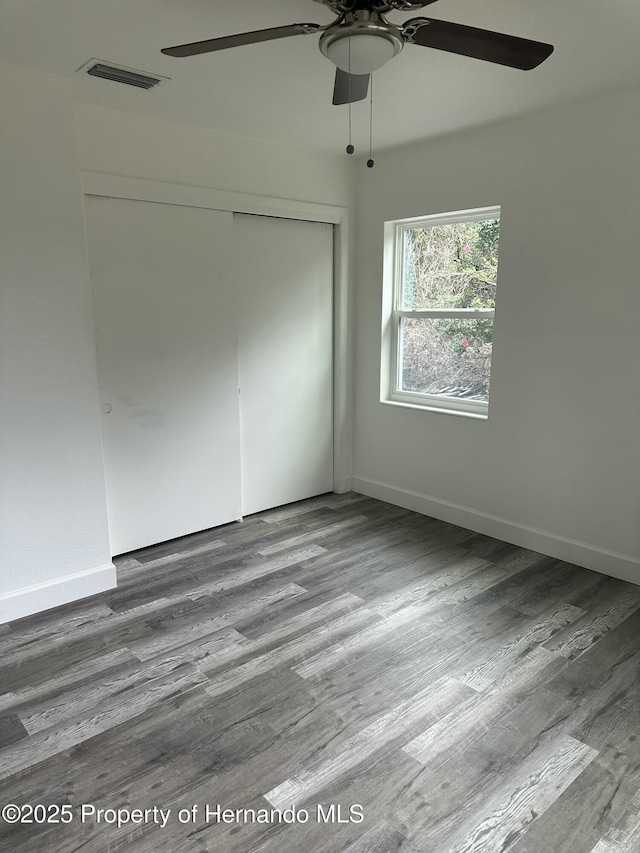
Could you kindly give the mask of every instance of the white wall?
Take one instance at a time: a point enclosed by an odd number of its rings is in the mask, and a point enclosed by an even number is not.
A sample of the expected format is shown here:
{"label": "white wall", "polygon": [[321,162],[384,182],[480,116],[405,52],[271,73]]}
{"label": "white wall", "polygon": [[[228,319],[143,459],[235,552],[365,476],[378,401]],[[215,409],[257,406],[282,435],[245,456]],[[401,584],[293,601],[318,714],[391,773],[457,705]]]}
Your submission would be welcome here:
{"label": "white wall", "polygon": [[1,155],[0,236],[0,622],[110,587],[116,581],[108,546],[95,359],[83,224],[83,214],[72,119],[71,84],[61,79],[3,65],[0,74]]}
{"label": "white wall", "polygon": [[[632,91],[377,155],[375,170],[361,170],[357,214],[357,255],[354,488],[525,546],[640,583],[640,400],[638,373],[640,362],[640,263],[638,253],[640,210],[640,91]],[[383,225],[384,220],[499,204],[502,208],[499,276],[489,419],[485,422],[449,415],[396,408],[380,403],[379,383]]]}
{"label": "white wall", "polygon": [[343,155],[324,155],[317,152],[239,137],[83,104],[76,104],[77,137],[80,165],[83,170],[260,195],[333,205],[347,206],[352,202],[353,184],[349,158]]}

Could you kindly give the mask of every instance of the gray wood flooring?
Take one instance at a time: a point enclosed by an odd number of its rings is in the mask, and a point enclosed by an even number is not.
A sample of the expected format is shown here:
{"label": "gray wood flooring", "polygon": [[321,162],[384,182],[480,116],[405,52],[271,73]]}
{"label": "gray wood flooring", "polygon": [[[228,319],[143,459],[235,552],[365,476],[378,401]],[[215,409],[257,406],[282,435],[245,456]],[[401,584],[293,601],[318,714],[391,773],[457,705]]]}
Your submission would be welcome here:
{"label": "gray wood flooring", "polygon": [[639,853],[640,842],[640,588],[376,501],[352,494],[323,496],[119,558],[118,590],[13,623],[0,632],[0,804],[21,807],[19,824],[10,808],[0,820],[0,850],[21,853],[467,853]]}

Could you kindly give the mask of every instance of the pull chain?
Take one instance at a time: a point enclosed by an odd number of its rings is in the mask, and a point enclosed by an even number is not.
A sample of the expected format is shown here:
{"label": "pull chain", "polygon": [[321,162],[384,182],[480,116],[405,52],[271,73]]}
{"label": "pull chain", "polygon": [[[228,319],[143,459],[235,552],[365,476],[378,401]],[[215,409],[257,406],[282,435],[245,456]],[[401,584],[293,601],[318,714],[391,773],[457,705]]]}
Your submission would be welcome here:
{"label": "pull chain", "polygon": [[[354,154],[355,148],[352,142],[352,109],[351,100],[349,100],[348,108],[349,122],[349,143],[346,148],[346,154]],[[351,92],[349,91],[349,98],[351,98]],[[349,85],[349,89],[352,87]]]}
{"label": "pull chain", "polygon": [[348,92],[348,112],[349,134],[349,143],[346,148],[346,153],[352,155],[356,149],[352,143],[352,87],[351,64],[351,36],[348,39],[348,55],[349,69]]}
{"label": "pull chain", "polygon": [[373,74],[371,74],[370,79],[370,106],[369,149],[369,158],[366,164],[368,168],[373,168],[374,164],[374,160],[372,158],[372,148],[373,114]]}

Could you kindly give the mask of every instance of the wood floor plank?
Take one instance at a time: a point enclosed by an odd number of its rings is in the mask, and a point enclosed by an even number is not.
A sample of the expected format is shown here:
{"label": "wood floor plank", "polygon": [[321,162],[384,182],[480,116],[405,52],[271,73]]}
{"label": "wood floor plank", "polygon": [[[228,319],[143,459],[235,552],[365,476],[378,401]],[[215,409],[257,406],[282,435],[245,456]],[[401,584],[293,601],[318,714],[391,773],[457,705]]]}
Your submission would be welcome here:
{"label": "wood floor plank", "polygon": [[454,617],[447,625],[447,617],[451,615],[450,607],[439,613],[432,623],[427,614],[424,625],[414,622],[399,633],[387,635],[372,647],[360,648],[357,653],[343,656],[333,660],[331,668],[323,668],[317,678],[345,679],[350,678],[354,689],[359,689],[368,683],[372,686],[382,683],[394,692],[399,700],[411,697],[441,678],[465,670],[476,662],[477,658],[494,646],[497,638],[520,623],[523,615],[507,607],[490,606],[478,609],[471,606],[476,612],[475,619],[461,626]]}
{"label": "wood floor plank", "polygon": [[223,550],[209,555],[184,558],[153,570],[153,583],[141,583],[136,579],[126,579],[118,590],[109,594],[109,602],[114,611],[128,610],[156,599],[177,596],[176,589],[182,589],[184,596],[188,593],[202,597],[244,586],[261,578],[276,574],[297,563],[307,561],[326,553],[326,549],[312,543],[305,547],[295,549],[270,557],[263,557],[256,552],[255,542],[251,547],[240,552]]}
{"label": "wood floor plank", "polygon": [[350,771],[369,756],[391,741],[409,738],[412,727],[419,723],[427,725],[439,719],[454,705],[458,704],[466,695],[466,688],[460,684],[444,678],[408,701],[399,703],[395,709],[379,718],[347,741],[336,746],[335,750],[312,766],[301,770],[293,777],[265,793],[265,797],[275,808],[283,808],[292,803],[306,802],[313,795],[329,786],[332,781]]}
{"label": "wood floor plank", "polygon": [[583,691],[581,700],[576,693],[572,693],[577,706],[576,710],[569,722],[570,727],[569,732],[584,742],[598,749],[602,749],[609,744],[616,746],[630,756],[640,758],[640,744],[638,740],[640,733],[640,652],[614,669],[605,683],[594,687],[589,691]]}
{"label": "wood floor plank", "polygon": [[18,709],[26,705],[32,705],[47,699],[53,700],[62,693],[89,681],[130,665],[136,660],[128,649],[119,649],[104,655],[96,656],[40,683],[11,692],[0,695],[0,713],[10,709]]}
{"label": "wood floor plank", "polygon": [[113,616],[112,609],[103,603],[83,606],[79,611],[72,613],[59,614],[55,611],[50,611],[43,617],[22,620],[10,624],[11,631],[4,637],[0,636],[0,654],[10,650],[14,653],[16,649],[28,649],[31,645],[43,641],[47,642],[55,638],[62,632],[69,635],[75,632],[85,633],[89,626]]}
{"label": "wood floor plank", "polygon": [[344,853],[419,853],[418,849],[412,846],[402,834],[384,821],[365,833],[357,840],[344,849]]}
{"label": "wood floor plank", "polygon": [[[311,851],[311,853],[343,853],[346,848],[375,828],[384,820],[398,831],[389,805],[395,792],[411,784],[421,769],[419,765],[393,748],[379,750],[367,758],[350,774],[337,780],[325,794],[313,799],[310,809],[320,804],[326,807],[340,808],[342,815],[348,814],[353,804],[363,804],[363,819],[361,823],[329,823],[309,821],[306,825],[292,827],[290,833],[277,833],[265,846],[265,853],[277,853],[278,849]],[[421,853],[411,844],[407,844],[402,853]]]}
{"label": "wood floor plank", "polygon": [[[262,739],[266,729],[269,733],[265,749],[273,746],[275,734],[259,722],[265,708],[271,708],[283,701],[276,684],[262,683],[259,690],[247,690],[246,696],[255,711],[247,721],[247,709],[240,703],[214,700],[197,685],[160,698],[140,713],[63,752],[57,753],[37,768],[37,773],[13,775],[0,783],[0,798],[6,801],[17,798],[21,802],[41,801],[54,802],[93,802],[104,806],[113,805],[114,799],[125,795],[137,799],[139,805],[152,805],[190,797],[191,788],[204,779],[210,787],[210,770],[216,766],[221,769],[220,739],[227,731],[239,730],[244,745],[237,758],[240,765],[245,751],[255,749],[255,739],[246,735],[256,733]],[[259,777],[252,767],[247,771],[256,781]],[[204,785],[202,794],[211,795]],[[305,684],[293,675],[297,684]],[[282,758],[276,754],[274,764]]]}
{"label": "wood floor plank", "polygon": [[[505,780],[517,773],[520,766],[551,738],[557,740],[562,733],[561,725],[571,712],[572,703],[566,701],[561,706],[549,690],[539,690],[516,703],[506,713],[499,707],[485,714],[479,709],[475,727],[458,730],[453,746],[442,748],[435,742],[422,771],[391,803],[393,812],[402,815],[406,826],[419,834],[428,834],[430,847],[445,849],[449,839],[457,830],[462,821],[471,816],[484,813],[486,800],[503,788]],[[449,716],[452,728],[456,726],[454,708]]]}
{"label": "wood floor plank", "polygon": [[[290,666],[303,659],[306,655],[332,643],[335,637],[363,628],[379,617],[370,613],[364,608],[358,608],[312,629],[301,636],[288,641],[269,651],[264,652],[236,665],[233,669],[228,669],[218,673],[214,672],[217,667],[202,666],[202,671],[210,677],[206,688],[210,695],[217,696],[237,688],[261,674],[276,670],[283,666]],[[340,609],[345,609],[351,603],[344,597],[332,605],[336,608],[341,605]],[[243,652],[245,658],[252,653],[249,645]],[[264,641],[256,641],[256,647],[260,649]]]}
{"label": "wood floor plank", "polygon": [[78,643],[84,643],[93,638],[101,639],[110,634],[116,634],[121,638],[130,642],[140,637],[149,635],[151,631],[144,623],[148,617],[165,609],[175,606],[176,602],[169,599],[158,599],[120,614],[115,614],[110,610],[99,618],[90,620],[82,625],[82,631],[78,633],[75,624],[62,628],[51,639],[46,633],[27,643],[17,643],[5,653],[0,663],[2,669],[8,669],[14,666],[24,666],[32,660],[41,660],[44,655],[55,656]]}
{"label": "wood floor plank", "polygon": [[478,533],[473,533],[464,537],[460,544],[462,548],[468,549],[473,553],[494,565],[509,568],[517,565],[526,568],[533,566],[540,562],[541,558],[540,554],[518,546]]}
{"label": "wood floor plank", "polygon": [[0,716],[0,748],[12,744],[26,736],[28,733],[19,716],[15,713],[10,714],[4,714]]}
{"label": "wood floor plank", "polygon": [[567,658],[574,658],[581,654],[606,633],[624,622],[629,616],[640,608],[640,588],[625,587],[614,590],[610,595],[604,595],[590,611],[584,613],[580,619],[544,643],[545,647],[552,651],[557,651]]}
{"label": "wood floor plank", "polygon": [[[245,597],[241,603],[231,606],[223,611],[207,618],[205,608],[201,609],[195,619],[181,620],[174,620],[177,624],[168,626],[168,630],[156,631],[153,636],[133,643],[129,645],[130,651],[143,662],[161,654],[178,648],[230,627],[247,615],[261,611],[278,602],[304,594],[305,590],[294,584],[286,584],[280,587],[265,592],[259,591],[249,599]],[[235,637],[240,640],[240,635],[234,630]]]}
{"label": "wood floor plank", "polygon": [[108,701],[91,710],[90,716],[78,715],[56,727],[43,729],[3,751],[0,768],[0,780],[9,777],[41,762],[56,754],[117,726],[121,723],[141,713],[147,708],[154,705],[164,696],[171,695],[186,687],[205,682],[205,678],[193,666],[180,663],[167,674],[159,667],[160,676],[156,679],[147,680],[142,686],[132,689],[124,703],[121,696],[110,697]]}
{"label": "wood floor plank", "polygon": [[562,792],[584,771],[597,755],[596,751],[571,738],[564,738],[550,742],[537,750],[523,762],[507,783],[489,797],[482,805],[481,810],[462,820],[444,843],[440,842],[435,846],[430,842],[428,829],[411,835],[412,840],[427,853],[483,853],[508,850],[551,805]]}
{"label": "wood floor plank", "polygon": [[[175,610],[187,601],[196,601],[201,598],[205,598],[217,591],[222,592],[229,586],[234,587],[240,576],[236,575],[230,580],[213,582],[205,589],[201,588],[193,589],[188,594],[180,593],[167,597],[161,597],[115,614],[109,610],[108,615],[82,623],[82,630],[79,642],[86,643],[91,638],[95,638],[98,644],[133,647],[143,650],[147,647],[162,646],[163,641],[159,639],[150,624],[149,620]],[[34,640],[24,643],[14,644],[14,648],[6,652],[0,664],[0,672],[4,669],[7,686],[21,681],[20,674],[33,663],[37,671],[47,671],[42,656],[55,654],[63,662],[65,653],[70,656],[69,665],[82,663],[81,650],[75,648],[79,636],[76,623],[57,633],[54,639],[50,640],[47,635],[40,635]],[[302,588],[288,584],[283,584],[284,595],[299,594]],[[290,554],[275,563],[278,568],[292,558]],[[220,624],[224,623],[226,617],[218,615],[218,619]],[[308,552],[299,550],[295,556]],[[273,594],[277,597],[278,593],[267,593],[268,597]],[[242,574],[243,583],[248,579]],[[267,568],[272,569],[274,563]]]}
{"label": "wood floor plank", "polygon": [[479,693],[475,692],[444,717],[410,742],[403,748],[406,753],[425,765],[436,760],[437,756],[455,749],[460,744],[464,744],[477,733],[478,726],[488,727],[518,704],[522,697],[539,688],[547,682],[549,669],[553,672],[559,663],[557,656],[538,647],[527,654],[516,672],[509,671],[490,693]]}
{"label": "wood floor plank", "polygon": [[76,637],[59,642],[53,642],[38,651],[32,651],[27,657],[22,653],[5,657],[0,663],[0,689],[7,693],[14,693],[37,687],[58,677],[67,679],[71,670],[85,666],[91,660],[126,647],[128,643],[151,634],[151,629],[142,620],[119,627],[117,632],[106,634],[99,632],[83,638]]}
{"label": "wood floor plank", "polygon": [[[335,505],[335,500],[333,495],[329,494],[325,494],[283,506],[258,513],[255,517],[269,524],[276,524],[303,516],[319,508],[330,508]],[[359,500],[355,501],[350,501],[350,503],[361,503],[367,501],[358,495]]]}
{"label": "wood floor plank", "polygon": [[[344,599],[345,592],[330,592],[322,590],[305,590],[301,595],[291,596],[274,602],[267,608],[257,611],[247,608],[234,623],[234,627],[248,639],[255,640],[269,636],[274,643],[313,626],[313,618],[318,617],[317,621],[322,621],[323,608],[329,607],[339,599],[343,601],[345,610],[355,609],[364,606],[364,601],[351,593],[345,593],[349,597]],[[232,598],[239,600],[239,596],[235,593]],[[299,583],[294,585],[303,590]]]}
{"label": "wood floor plank", "polygon": [[[198,729],[195,719],[186,733],[174,724],[163,729],[158,736],[162,738],[164,757],[168,751],[175,758],[157,763],[148,762],[141,766],[145,775],[135,774],[136,793],[143,799],[147,796],[172,804],[210,801],[214,797],[224,797],[229,804],[249,805],[261,785],[275,775],[283,762],[307,759],[330,741],[341,728],[340,720],[331,721],[335,729],[333,736],[327,726],[328,718],[311,714],[286,737],[270,733],[268,726],[260,728],[255,721],[242,720],[247,708],[233,696],[218,702],[211,701],[207,715],[207,727]],[[100,756],[117,745],[117,731],[113,736],[108,733],[98,739]],[[249,688],[244,698],[253,704],[252,699],[263,702],[264,690],[256,692]],[[110,839],[111,835],[101,834],[101,839]],[[207,769],[215,775],[213,779],[206,774]],[[132,721],[133,731],[137,730],[136,721]],[[115,791],[113,780],[108,790]],[[274,701],[278,691],[273,689]],[[195,786],[191,780],[200,780]],[[304,687],[302,680],[296,682]]]}
{"label": "wood floor plank", "polygon": [[181,551],[171,552],[142,561],[131,557],[116,560],[117,576],[120,583],[127,579],[135,581],[146,575],[147,576],[161,566],[174,565],[177,561],[204,555],[213,551],[217,551],[225,547],[225,541],[218,539],[197,545],[193,544]]}
{"label": "wood floor plank", "polygon": [[637,807],[632,801],[640,785],[640,765],[613,747],[606,747],[571,785],[562,793],[545,813],[513,847],[512,853],[538,853],[542,850],[551,850],[555,853],[573,853],[577,850],[591,851],[601,838],[613,838],[616,834],[616,828],[624,824],[626,815]]}
{"label": "wood floor plank", "polygon": [[490,689],[495,682],[517,665],[519,660],[534,648],[541,646],[550,651],[558,651],[550,646],[550,638],[556,636],[562,629],[575,623],[584,615],[584,611],[571,605],[563,605],[559,607],[553,606],[521,628],[515,636],[470,670],[458,676],[459,680],[480,691]]}
{"label": "wood floor plank", "polygon": [[[440,645],[449,662],[459,659],[468,645],[462,637],[454,644],[447,641],[457,635],[456,629],[468,634],[468,623],[463,626],[457,625],[448,605],[449,592],[444,592],[442,596],[433,595],[424,602],[419,601],[397,608],[378,603],[367,609],[380,616],[379,621],[351,636],[306,658],[304,662],[294,668],[304,678],[316,679],[325,675],[340,666],[349,665],[351,660],[358,654],[361,667],[366,668],[364,656],[373,654],[379,657],[391,640],[394,655],[399,652],[410,660],[411,652],[405,643],[397,640],[398,632],[405,637],[412,637],[412,628],[418,627],[417,639],[426,638],[424,632],[435,635],[431,638],[434,648]],[[490,630],[501,622],[501,615],[493,607],[485,625],[480,617],[476,622],[473,640],[478,644],[485,636],[482,628]],[[434,609],[447,612],[443,620],[448,622],[447,629],[443,631],[437,615],[434,620],[435,632],[423,625]],[[514,613],[505,611],[503,624],[518,617]],[[442,657],[436,665],[443,666]],[[424,631],[418,630],[421,623]]]}
{"label": "wood floor plank", "polygon": [[364,593],[372,586],[372,578],[378,578],[385,570],[392,571],[395,565],[402,565],[402,558],[394,555],[395,547],[406,539],[403,531],[387,531],[367,534],[364,541],[357,538],[346,547],[340,549],[340,559],[336,564],[336,551],[328,550],[327,555],[318,557],[310,564],[297,566],[287,579],[298,583],[307,589],[320,592],[324,591],[335,595],[345,591],[341,575],[348,575],[350,579],[348,586],[352,593],[365,597]]}
{"label": "wood floor plank", "polygon": [[257,556],[251,560],[247,560],[238,568],[225,573],[218,579],[213,581],[194,584],[193,594],[220,592],[227,589],[244,585],[264,576],[275,573],[287,567],[313,558],[326,553],[326,549],[316,544],[309,545],[268,557]]}
{"label": "wood floor plank", "polygon": [[564,667],[549,681],[549,687],[560,696],[570,698],[577,703],[577,710],[571,721],[571,734],[596,748],[604,748],[608,743],[616,746],[623,752],[640,760],[640,614],[634,611],[623,623],[605,634],[597,643],[589,647],[584,653]]}
{"label": "wood floor plank", "polygon": [[500,587],[487,590],[484,594],[485,599],[494,596],[506,596],[512,606],[522,610],[526,614],[534,616],[543,611],[555,602],[570,604],[585,609],[580,603],[590,590],[600,587],[602,583],[602,575],[550,558],[544,558],[533,565],[530,570],[524,570],[518,573],[511,579]]}
{"label": "wood floor plank", "polygon": [[[90,713],[108,700],[117,697],[128,698],[128,694],[136,688],[150,684],[169,675],[185,662],[185,656],[175,653],[161,660],[150,662],[143,666],[135,663],[110,676],[94,680],[90,686],[85,685],[59,695],[55,700],[49,699],[20,712],[20,718],[29,734],[41,732],[81,713]],[[219,655],[222,659],[226,652],[243,645],[243,638],[231,629],[225,629],[208,638],[210,656]]]}
{"label": "wood floor plank", "polygon": [[423,603],[435,596],[438,603],[449,603],[446,599],[449,590],[456,588],[474,574],[484,571],[489,566],[486,562],[474,556],[460,556],[449,551],[437,565],[429,561],[428,570],[417,579],[401,586],[396,577],[389,593],[380,595],[380,586],[374,586],[373,600],[369,604],[370,608],[382,616],[386,616],[395,610],[408,605],[413,605],[419,602]]}
{"label": "wood floor plank", "polygon": [[618,823],[601,839],[594,846],[592,853],[636,853],[640,848],[640,791],[639,791]]}
{"label": "wood floor plank", "polygon": [[134,559],[142,565],[167,556],[176,555],[176,561],[180,561],[182,553],[190,554],[201,546],[207,546],[211,543],[220,542],[226,543],[238,532],[247,532],[256,526],[259,532],[260,526],[258,522],[248,520],[240,526],[236,521],[214,528],[207,529],[170,540],[150,545],[117,557],[116,560],[127,560]]}
{"label": "wood floor plank", "polygon": [[[364,612],[354,618],[354,629],[361,624],[362,618],[366,622],[379,620],[378,616],[365,609],[363,600],[351,593],[346,593],[329,598],[321,596],[318,604],[315,595],[305,596],[287,603],[287,607],[280,610],[278,620],[267,619],[261,622],[258,628],[245,634],[251,641],[249,648],[251,654],[256,655],[289,641],[300,635],[306,635],[313,629],[312,639],[319,635],[324,636],[333,621],[339,617],[360,610]],[[242,622],[238,622],[238,628],[242,628]]]}
{"label": "wood floor plank", "polygon": [[263,556],[272,556],[286,550],[313,542],[317,543],[326,540],[330,540],[330,544],[334,544],[335,539],[344,533],[351,534],[354,530],[371,524],[370,520],[364,515],[355,515],[348,518],[332,522],[312,531],[308,530],[288,539],[260,548],[259,553]]}
{"label": "wood floor plank", "polygon": [[381,618],[373,624],[364,628],[340,641],[305,658],[304,662],[293,667],[294,671],[303,677],[313,679],[323,675],[330,671],[343,662],[346,657],[359,653],[363,648],[370,647],[382,640],[389,635],[401,631],[406,630],[409,625],[424,616],[424,609],[418,605],[409,605]]}
{"label": "wood floor plank", "polygon": [[488,850],[504,850],[526,832],[527,828],[544,813],[555,800],[589,765],[597,755],[596,751],[570,737],[557,742],[551,743],[528,759],[501,790],[482,806],[485,815],[479,821],[476,815],[458,829],[446,853],[484,853]]}

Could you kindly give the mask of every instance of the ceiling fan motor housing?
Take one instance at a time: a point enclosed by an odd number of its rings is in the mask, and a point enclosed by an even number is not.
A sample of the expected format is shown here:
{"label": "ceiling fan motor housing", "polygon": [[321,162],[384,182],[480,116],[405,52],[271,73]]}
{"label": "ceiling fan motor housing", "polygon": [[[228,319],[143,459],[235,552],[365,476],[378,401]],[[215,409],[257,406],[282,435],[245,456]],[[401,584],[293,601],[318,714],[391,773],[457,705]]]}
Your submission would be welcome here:
{"label": "ceiling fan motor housing", "polygon": [[380,14],[367,10],[357,9],[345,16],[344,20],[328,28],[322,35],[319,42],[320,51],[337,67],[348,73],[357,75],[368,74],[378,69],[400,52],[405,43],[401,30],[383,19]]}

